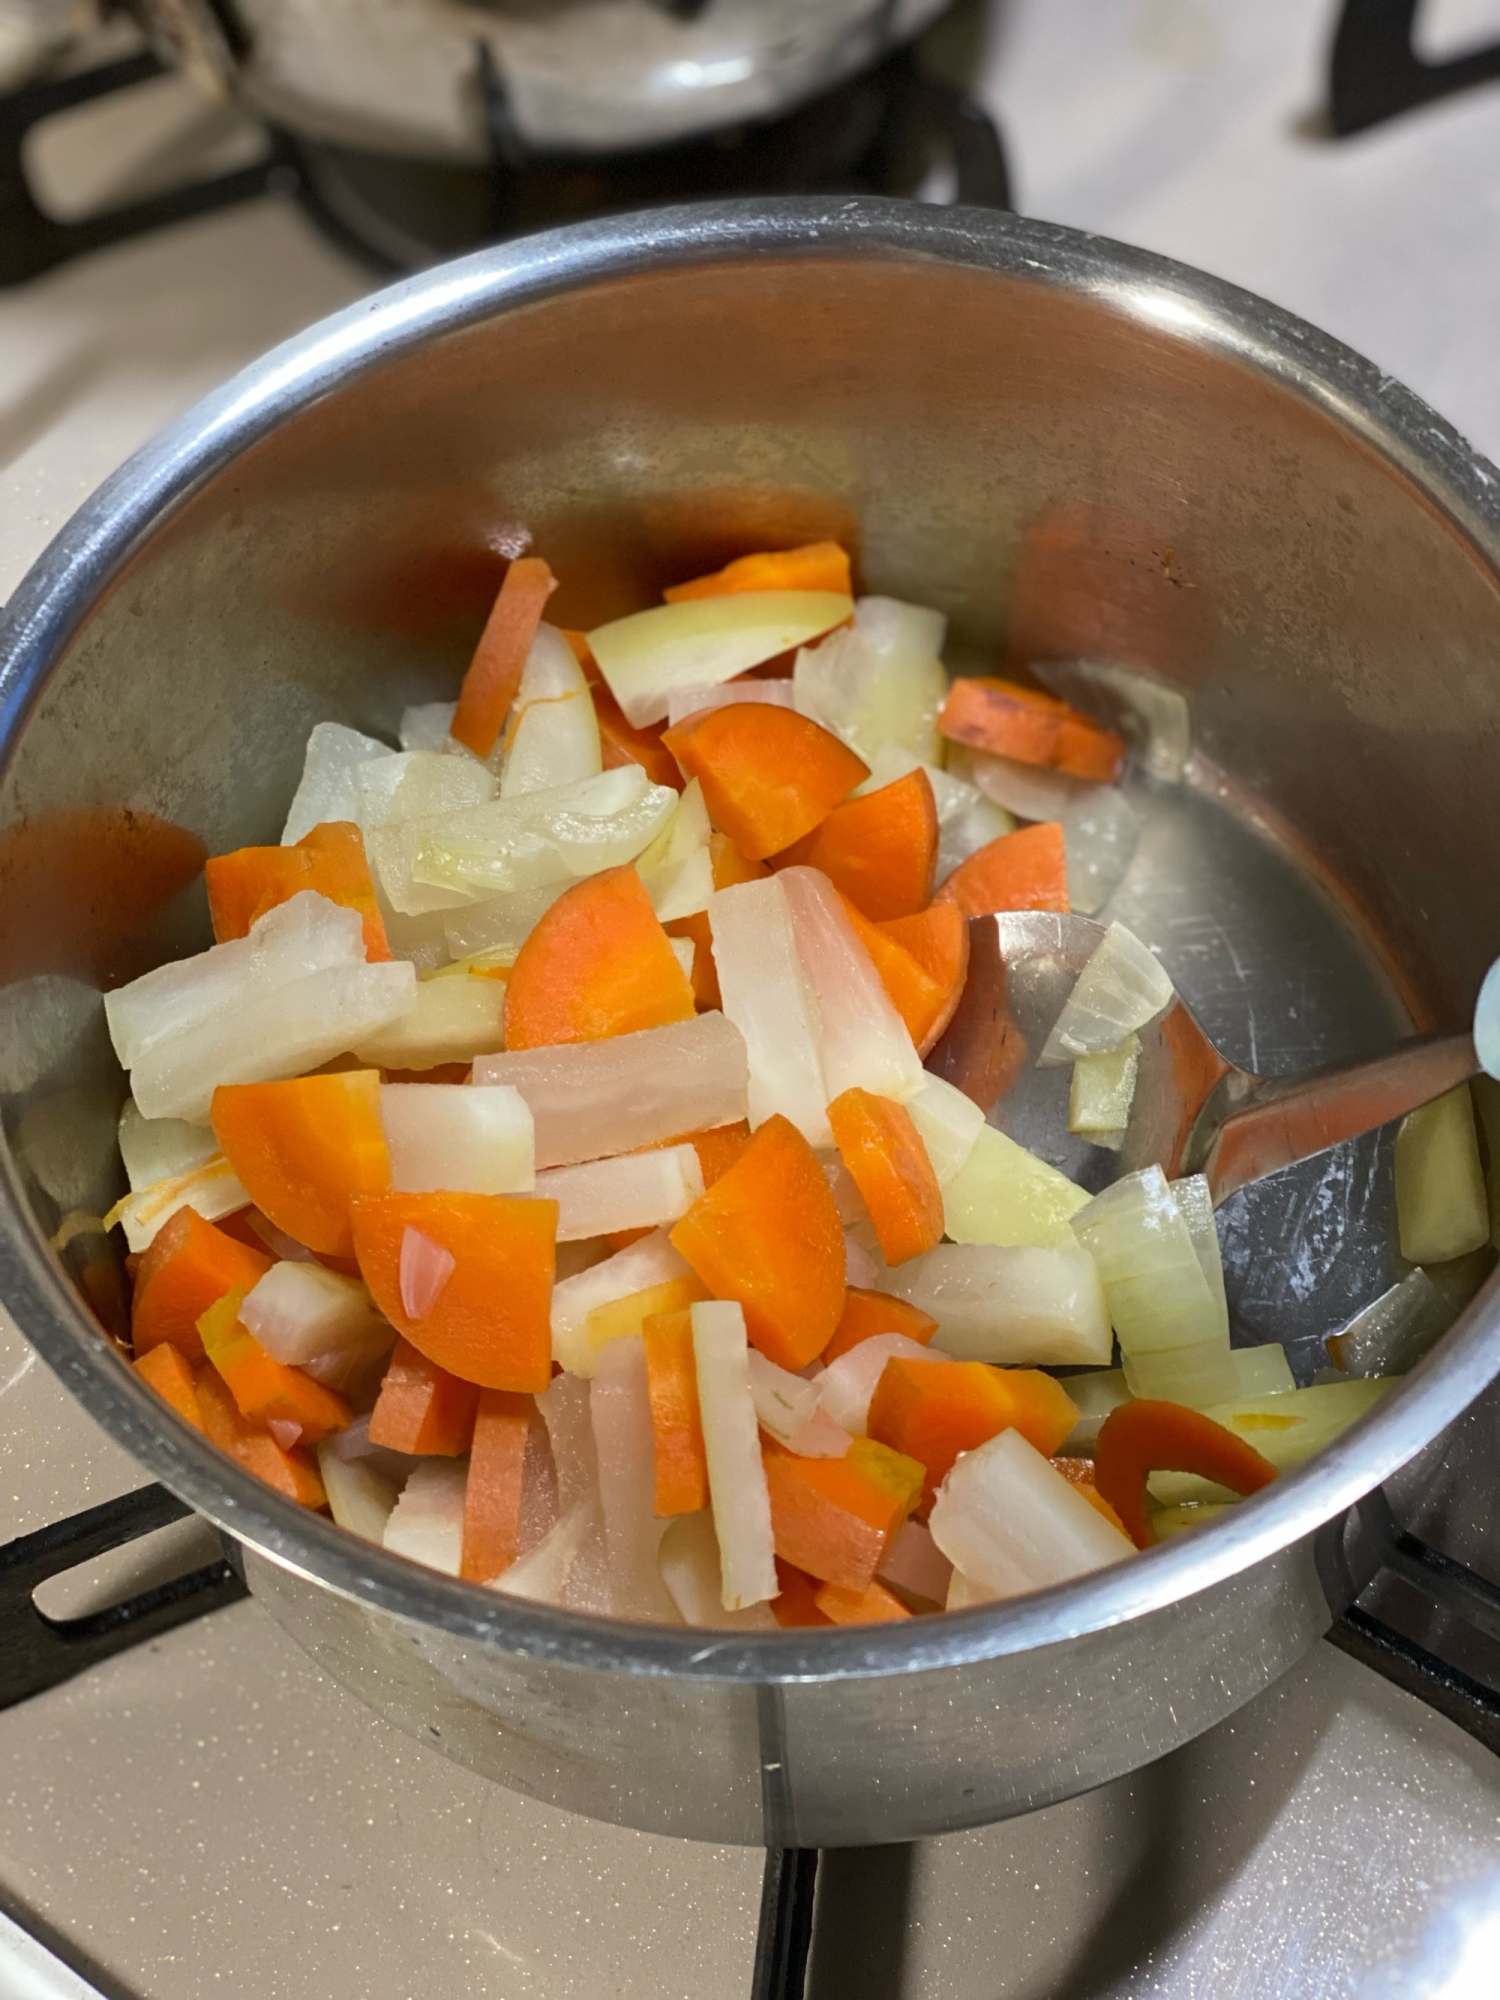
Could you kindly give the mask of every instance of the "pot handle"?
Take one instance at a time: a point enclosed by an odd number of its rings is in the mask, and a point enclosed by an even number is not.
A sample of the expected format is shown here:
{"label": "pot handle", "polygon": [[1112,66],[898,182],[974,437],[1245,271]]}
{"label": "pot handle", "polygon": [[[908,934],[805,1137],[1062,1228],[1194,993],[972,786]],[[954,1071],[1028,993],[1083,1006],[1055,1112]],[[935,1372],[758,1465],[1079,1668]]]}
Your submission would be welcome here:
{"label": "pot handle", "polygon": [[768,1848],[766,1855],[751,1993],[751,2000],[803,2000],[812,1932],[819,1851],[813,1848]]}

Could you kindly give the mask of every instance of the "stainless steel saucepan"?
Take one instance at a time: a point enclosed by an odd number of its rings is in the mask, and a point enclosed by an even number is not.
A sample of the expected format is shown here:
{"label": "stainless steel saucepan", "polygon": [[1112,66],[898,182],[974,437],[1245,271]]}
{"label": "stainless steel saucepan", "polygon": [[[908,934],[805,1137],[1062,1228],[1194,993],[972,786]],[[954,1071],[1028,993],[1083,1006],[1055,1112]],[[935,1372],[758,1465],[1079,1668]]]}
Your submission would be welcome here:
{"label": "stainless steel saucepan", "polygon": [[[113,1118],[124,1089],[102,1033],[99,988],[208,940],[197,872],[203,851],[276,838],[310,724],[325,716],[389,732],[403,704],[452,692],[506,555],[533,544],[565,580],[558,620],[585,626],[758,542],[858,532],[866,586],[944,608],[962,660],[1105,659],[1144,671],[1188,696],[1195,752],[1181,781],[1142,779],[1143,843],[1111,910],[1159,947],[1195,1017],[1228,1059],[1261,1077],[1371,1052],[1410,1030],[1462,1029],[1500,931],[1500,489],[1495,472],[1407,391],[1307,325],[1201,274],[1076,233],[1001,216],[868,201],[800,200],[669,211],[540,237],[431,272],[318,325],[210,398],[128,464],[73,520],[15,596],[0,641],[0,1071],[9,1148],[0,1198],[0,1288],[27,1333],[100,1424],[237,1543],[259,1602],[331,1672],[404,1728],[505,1784],[589,1815],[685,1835],[787,1847],[905,1840],[1019,1812],[1088,1788],[1179,1745],[1254,1695],[1314,1643],[1364,1580],[1347,1510],[1442,1433],[1500,1367],[1500,1309],[1491,1286],[1397,1394],[1317,1460],[1205,1529],[1106,1573],[1021,1601],[893,1627],[747,1635],[632,1626],[537,1608],[410,1566],[281,1501],[179,1423],[131,1376],[78,1295],[107,1322],[119,1295],[94,1217],[114,1194]],[[1326,1155],[1296,1196],[1222,1214],[1239,1330],[1289,1341],[1305,1379],[1320,1335],[1389,1281],[1379,1147]]]}

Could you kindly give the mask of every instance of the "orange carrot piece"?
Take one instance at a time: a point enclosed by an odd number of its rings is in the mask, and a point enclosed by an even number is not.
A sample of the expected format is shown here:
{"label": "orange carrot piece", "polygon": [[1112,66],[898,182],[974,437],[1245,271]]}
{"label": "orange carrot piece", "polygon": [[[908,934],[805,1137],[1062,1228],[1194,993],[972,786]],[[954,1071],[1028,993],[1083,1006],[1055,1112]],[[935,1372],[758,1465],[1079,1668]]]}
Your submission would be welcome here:
{"label": "orange carrot piece", "polygon": [[[842,907],[867,952],[881,982],[916,1046],[923,1048],[919,1038],[941,1014],[947,996],[940,982],[920,964],[911,952],[889,935],[885,926],[874,923],[846,896],[841,896]],[[967,937],[966,922],[955,909],[953,913]]]}
{"label": "orange carrot piece", "polygon": [[749,1340],[772,1361],[795,1371],[822,1352],[842,1313],[845,1289],[846,1249],[834,1198],[814,1152],[797,1128],[778,1113],[762,1124],[738,1158],[694,1204],[672,1230],[670,1240],[716,1298],[737,1300],[743,1307]]}
{"label": "orange carrot piece", "polygon": [[937,890],[935,902],[955,905],[966,918],[1008,910],[1042,910],[1069,913],[1064,832],[1059,822],[1042,822],[997,838],[966,859]]}
{"label": "orange carrot piece", "polygon": [[917,915],[885,921],[878,926],[886,941],[900,947],[937,988],[937,998],[931,1009],[910,1019],[898,998],[896,1003],[908,1025],[920,1054],[925,1056],[945,1031],[962,996],[969,966],[970,943],[967,916],[955,903],[938,901]]}
{"label": "orange carrot piece", "polygon": [[638,728],[629,722],[607,686],[601,680],[590,688],[599,729],[603,768],[608,769],[631,763],[640,765],[653,783],[669,786],[678,791],[684,790],[685,781],[677,761],[663,741],[663,728],[659,725]]}
{"label": "orange carrot piece", "polygon": [[1157,1540],[1148,1504],[1147,1481],[1152,1471],[1190,1473],[1247,1496],[1275,1480],[1278,1470],[1236,1434],[1197,1411],[1166,1401],[1142,1400],[1122,1404],[1105,1419],[1095,1444],[1095,1483],[1138,1548],[1148,1547]]}
{"label": "orange carrot piece", "polygon": [[[721,1007],[721,995],[712,950],[711,928],[705,911],[666,924],[669,936],[691,939],[694,945],[694,959],[691,977],[696,1001],[700,1010],[715,1010]],[[762,862],[749,860],[726,835],[716,830],[709,837],[714,889],[729,887],[739,882],[764,878],[771,872]]]}
{"label": "orange carrot piece", "polygon": [[1095,1468],[1092,1458],[1054,1456],[1050,1462],[1089,1502],[1101,1516],[1121,1532],[1125,1532],[1124,1525],[1110,1503],[1099,1494],[1095,1480]]}
{"label": "orange carrot piece", "polygon": [[910,917],[924,910],[932,897],[940,831],[931,784],[926,772],[919,769],[873,792],[851,798],[833,808],[819,826],[775,860],[777,866],[808,865],[824,872],[842,894],[874,922]]}
{"label": "orange carrot piece", "polygon": [[220,1086],[214,1093],[210,1115],[219,1144],[254,1203],[276,1227],[315,1252],[344,1257],[354,1254],[348,1208],[352,1194],[376,1192],[389,1186],[390,1166],[380,1111],[380,1071],[367,1068],[259,1084]]}
{"label": "orange carrot piece", "polygon": [[[445,1370],[483,1387],[534,1393],[546,1389],[551,1379],[550,1303],[554,1276],[558,1206],[554,1200],[441,1192],[420,1194],[391,1192],[355,1195],[350,1205],[354,1245],[360,1269],[380,1311],[415,1347]],[[412,1318],[403,1301],[401,1278],[402,1245],[408,1229],[417,1232],[454,1258],[453,1269],[421,1319]]]}
{"label": "orange carrot piece", "polygon": [[403,1337],[397,1339],[369,1422],[368,1433],[371,1443],[412,1455],[459,1456],[470,1449],[480,1394],[479,1387],[442,1369]]}
{"label": "orange carrot piece", "polygon": [[1118,777],[1124,761],[1126,746],[1124,739],[1100,726],[1086,716],[1070,711],[1061,721],[1054,759],[1056,767],[1067,774],[1091,781],[1113,783]]}
{"label": "orange carrot piece", "polygon": [[900,1264],[936,1246],[945,1232],[941,1191],[925,1147],[906,1109],[892,1101],[854,1086],[828,1105],[828,1117],[839,1153],[868,1208],[883,1255],[888,1265]]}
{"label": "orange carrot piece", "polygon": [[311,1444],[348,1426],[353,1416],[348,1399],[319,1383],[301,1369],[276,1360],[239,1321],[238,1316],[245,1294],[235,1289],[211,1306],[199,1319],[198,1330],[208,1359],[228,1387],[243,1415],[252,1420],[296,1425],[302,1434],[299,1441]]}
{"label": "orange carrot piece", "polygon": [[921,1488],[921,1467],[907,1456],[886,1450],[868,1438],[854,1440],[845,1458],[805,1458],[792,1453],[763,1435],[762,1452],[769,1494],[776,1555],[812,1576],[862,1592],[869,1586],[889,1540],[905,1521]]}
{"label": "orange carrot piece", "polygon": [[246,936],[254,922],[301,891],[313,891],[362,915],[367,962],[390,960],[391,954],[359,826],[351,822],[320,823],[292,847],[246,847],[206,861],[204,875],[215,939],[222,942]]}
{"label": "orange carrot piece", "polygon": [[1064,702],[1011,681],[992,677],[961,677],[953,681],[936,724],[941,735],[992,754],[1047,767],[1054,764],[1062,720],[1070,712]]}
{"label": "orange carrot piece", "polygon": [[780,1586],[779,1594],[771,1602],[771,1610],[778,1624],[784,1628],[804,1628],[830,1625],[832,1621],[818,1606],[816,1601],[817,1581],[777,1556],[776,1569]]}
{"label": "orange carrot piece", "polygon": [[618,1252],[654,1233],[653,1227],[643,1227],[607,1232],[606,1237],[612,1252]]}
{"label": "orange carrot piece", "polygon": [[974,1449],[1006,1428],[1015,1428],[1043,1455],[1051,1458],[1077,1421],[1077,1410],[1060,1381],[1036,1369],[994,1367],[984,1363],[896,1358],[887,1363],[870,1403],[868,1434],[922,1462],[928,1472],[923,1505],[929,1508],[936,1490],[960,1453]]}
{"label": "orange carrot piece", "polygon": [[510,564],[462,684],[450,734],[479,758],[487,758],[493,750],[519,685],[524,664],[556,582],[545,560],[523,556]]}
{"label": "orange carrot piece", "polygon": [[859,1624],[897,1621],[910,1618],[912,1613],[881,1583],[873,1581],[862,1593],[834,1583],[825,1583],[815,1593],[815,1604],[834,1625]]}
{"label": "orange carrot piece", "polygon": [[756,591],[816,591],[852,595],[850,557],[837,542],[823,541],[784,551],[763,552],[740,557],[716,572],[665,589],[664,601],[671,602]]}
{"label": "orange carrot piece", "polygon": [[180,1350],[171,1343],[165,1341],[150,1350],[134,1363],[135,1370],[175,1412],[200,1431],[206,1429],[199,1405],[192,1366]]}
{"label": "orange carrot piece", "polygon": [[897,1333],[925,1345],[930,1342],[938,1326],[937,1320],[914,1305],[891,1294],[850,1286],[847,1291],[844,1311],[832,1337],[819,1358],[828,1365],[864,1341],[881,1334]]}
{"label": "orange carrot piece", "polygon": [[136,1278],[132,1309],[132,1343],[137,1360],[163,1343],[170,1343],[195,1365],[203,1360],[204,1352],[196,1321],[219,1297],[236,1288],[248,1291],[270,1267],[273,1258],[233,1238],[188,1207],[177,1211],[161,1228],[143,1254]]}
{"label": "orange carrot piece", "polygon": [[698,1158],[706,1189],[714,1185],[738,1160],[750,1143],[752,1137],[747,1121],[741,1121],[689,1134],[680,1143],[692,1143]]}
{"label": "orange carrot piece", "polygon": [[327,1496],[314,1459],[300,1446],[284,1450],[264,1426],[243,1416],[226,1384],[212,1366],[205,1366],[197,1375],[195,1384],[205,1431],[213,1443],[286,1498],[315,1511],[327,1506]]}
{"label": "orange carrot piece", "polygon": [[690,1310],[647,1316],[643,1328],[655,1453],[655,1515],[665,1517],[697,1512],[709,1505],[708,1472],[697,1392],[696,1371]]}
{"label": "orange carrot piece", "polygon": [[627,865],[604,870],[571,887],[544,913],[519,949],[506,989],[505,1037],[508,1050],[603,1039],[691,1018],[696,1013],[693,991],[634,867]]}
{"label": "orange carrot piece", "polygon": [[525,1461],[530,1421],[536,1404],[531,1396],[484,1388],[479,1394],[465,1493],[460,1576],[484,1584],[501,1575],[515,1561],[518,1550]]}
{"label": "orange carrot piece", "polygon": [[710,819],[752,860],[780,853],[814,829],[869,774],[866,765],[834,735],[793,710],[761,703],[736,703],[698,712],[666,732],[663,739],[689,777],[698,777]]}

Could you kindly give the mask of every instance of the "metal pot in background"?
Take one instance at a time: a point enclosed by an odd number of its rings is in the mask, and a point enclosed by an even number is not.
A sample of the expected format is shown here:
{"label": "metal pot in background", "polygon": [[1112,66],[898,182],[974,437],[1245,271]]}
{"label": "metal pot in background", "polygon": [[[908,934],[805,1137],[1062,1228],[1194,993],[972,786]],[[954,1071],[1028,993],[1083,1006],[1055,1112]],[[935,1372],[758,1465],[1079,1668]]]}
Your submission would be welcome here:
{"label": "metal pot in background", "polygon": [[[1253,297],[1159,258],[1017,218],[877,202],[804,200],[666,211],[537,238],[415,279],[312,329],[198,407],[116,475],[70,524],[19,591],[0,637],[0,1080],[9,1145],[0,1208],[0,1290],[45,1357],[114,1438],[238,1543],[256,1597],[331,1672],[406,1730],[503,1783],[583,1813],[683,1835],[793,1847],[905,1840],[1031,1809],[1148,1762],[1231,1712],[1302,1655],[1381,1560],[1348,1510],[1436,1439],[1500,1367],[1500,1304],[1491,1285],[1400,1391],[1326,1453],[1212,1526],[1118,1568],[1029,1599],[899,1626],[749,1635],[632,1626],[529,1606],[412,1566],[282,1502],[165,1411],[99,1334],[120,1295],[96,1217],[119,1186],[112,1117],[124,1089],[102,1032],[99,988],[208,940],[196,871],[202,852],[276,837],[310,723],[327,715],[389,733],[403,705],[452,692],[508,552],[530,538],[565,580],[558,620],[584,626],[649,600],[661,583],[777,536],[857,535],[865,584],[946,610],[959,656],[1018,661],[1105,653],[1187,693],[1197,754],[1185,785],[1153,792],[1133,913],[1217,1042],[1269,1069],[1374,1045],[1400,1027],[1460,1024],[1497,943],[1500,516],[1496,477],[1429,409],[1337,344]],[[1267,1224],[1230,1275],[1312,1258],[1313,1238]]]}

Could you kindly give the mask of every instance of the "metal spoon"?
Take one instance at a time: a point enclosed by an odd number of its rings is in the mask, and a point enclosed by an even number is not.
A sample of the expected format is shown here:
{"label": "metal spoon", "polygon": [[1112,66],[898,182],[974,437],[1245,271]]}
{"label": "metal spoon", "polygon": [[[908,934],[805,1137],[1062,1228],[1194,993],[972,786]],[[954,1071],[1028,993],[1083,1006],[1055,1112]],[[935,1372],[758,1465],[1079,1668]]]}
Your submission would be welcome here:
{"label": "metal spoon", "polygon": [[[1084,1185],[1156,1164],[1170,1177],[1203,1172],[1216,1206],[1240,1188],[1400,1117],[1474,1077],[1479,1068],[1471,1035],[1425,1035],[1405,1041],[1383,1055],[1286,1076],[1264,1078],[1234,1066],[1220,1053],[1179,998],[1140,1032],[1141,1054],[1131,1115],[1114,1167],[1096,1160]],[[926,1064],[988,1109],[1006,1097],[1005,1130],[1059,1165],[1057,1133],[1065,1124],[1069,1067],[1039,1069],[1034,1061],[1085,964],[1105,935],[1105,927],[1085,917],[1026,912],[970,920],[971,966],[959,1009]],[[1076,1140],[1073,1153],[1098,1152]]]}

